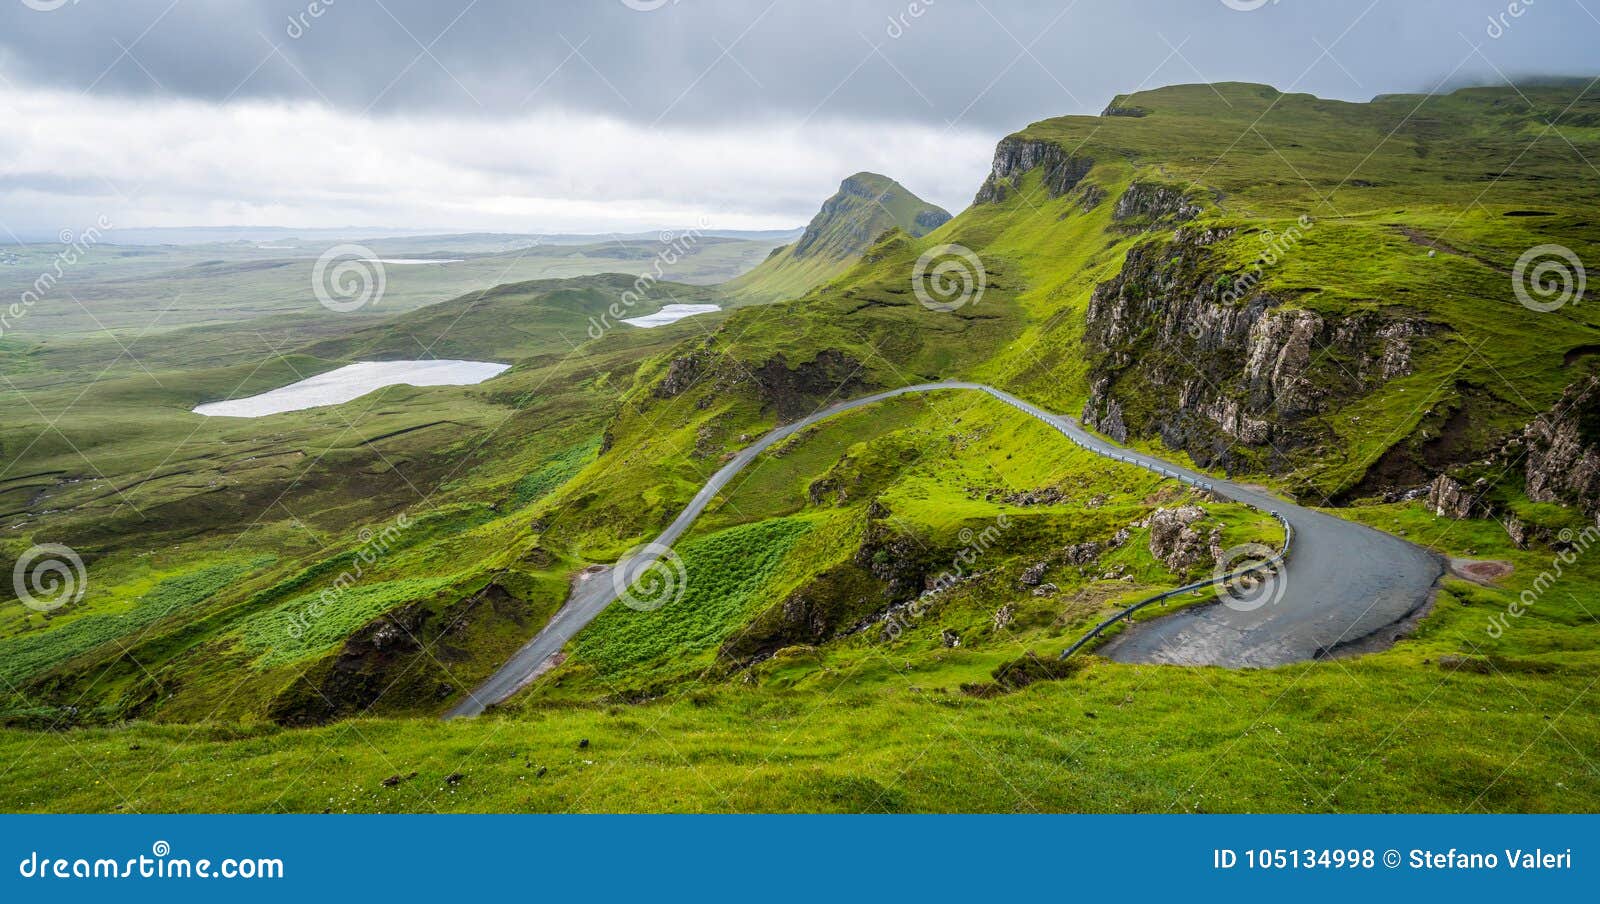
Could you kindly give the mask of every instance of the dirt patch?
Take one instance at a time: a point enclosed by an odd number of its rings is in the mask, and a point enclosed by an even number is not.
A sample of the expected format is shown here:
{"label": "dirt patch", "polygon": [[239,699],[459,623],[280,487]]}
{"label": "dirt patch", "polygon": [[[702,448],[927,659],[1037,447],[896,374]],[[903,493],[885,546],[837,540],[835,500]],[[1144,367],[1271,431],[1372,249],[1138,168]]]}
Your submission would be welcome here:
{"label": "dirt patch", "polygon": [[1494,586],[1496,582],[1512,573],[1513,565],[1508,562],[1496,560],[1476,560],[1460,558],[1450,558],[1450,572],[1454,576],[1486,586]]}

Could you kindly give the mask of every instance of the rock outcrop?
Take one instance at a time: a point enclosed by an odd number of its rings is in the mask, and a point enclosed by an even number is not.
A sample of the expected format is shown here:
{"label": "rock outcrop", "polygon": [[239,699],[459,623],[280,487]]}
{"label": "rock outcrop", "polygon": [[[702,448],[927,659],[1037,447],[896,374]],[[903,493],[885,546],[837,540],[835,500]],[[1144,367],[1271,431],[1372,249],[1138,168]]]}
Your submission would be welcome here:
{"label": "rock outcrop", "polygon": [[1526,494],[1532,501],[1551,502],[1577,507],[1591,517],[1600,517],[1600,376],[1593,376],[1570,386],[1552,410],[1541,415],[1525,429],[1522,440],[1525,451]]}
{"label": "rock outcrop", "polygon": [[1170,448],[1187,451],[1202,467],[1288,469],[1296,450],[1335,445],[1335,439],[1316,418],[1340,402],[1379,389],[1386,381],[1410,371],[1418,342],[1440,331],[1434,324],[1405,310],[1363,311],[1336,318],[1291,306],[1288,300],[1258,289],[1259,273],[1230,273],[1211,247],[1232,237],[1232,230],[1181,226],[1171,240],[1150,240],[1131,250],[1119,275],[1095,288],[1088,309],[1084,345],[1090,356],[1090,395],[1083,412],[1083,421],[1121,442],[1131,436],[1158,436]]}
{"label": "rock outcrop", "polygon": [[1154,182],[1135,182],[1129,186],[1118,200],[1113,213],[1113,220],[1121,224],[1136,220],[1149,223],[1166,222],[1176,223],[1191,220],[1201,213],[1201,207],[1187,196],[1183,188]]}
{"label": "rock outcrop", "polygon": [[1050,198],[1059,198],[1075,188],[1088,174],[1095,163],[1091,158],[1071,155],[1055,142],[1009,136],[997,145],[991,172],[975,197],[974,204],[994,203],[1002,201],[1019,188],[1024,174],[1036,168],[1043,167],[1043,184]]}
{"label": "rock outcrop", "polygon": [[1150,535],[1149,548],[1152,555],[1174,573],[1183,574],[1198,564],[1214,562],[1221,555],[1219,527],[1203,533],[1199,525],[1206,517],[1205,509],[1190,505],[1171,509],[1161,508],[1152,513],[1149,520]]}

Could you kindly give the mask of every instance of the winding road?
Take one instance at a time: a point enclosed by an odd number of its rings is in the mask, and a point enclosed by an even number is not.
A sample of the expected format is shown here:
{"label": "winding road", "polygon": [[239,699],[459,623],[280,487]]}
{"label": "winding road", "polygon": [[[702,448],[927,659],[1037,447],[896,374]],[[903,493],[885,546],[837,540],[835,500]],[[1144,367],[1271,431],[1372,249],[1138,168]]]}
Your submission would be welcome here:
{"label": "winding road", "polygon": [[1206,475],[1122,447],[1085,431],[1074,418],[1049,413],[1004,391],[983,384],[951,381],[907,386],[835,404],[791,424],[776,428],[740,452],[714,475],[654,542],[614,566],[593,568],[576,578],[569,599],[544,629],[487,680],[448,712],[445,717],[473,716],[506,699],[539,675],[553,656],[680,538],[713,498],[761,453],[809,426],[838,414],[907,394],[954,390],[982,391],[1048,425],[1089,451],[1192,484],[1204,485],[1221,497],[1281,515],[1295,530],[1295,547],[1281,573],[1282,593],[1274,602],[1249,612],[1214,604],[1191,607],[1167,616],[1135,624],[1098,648],[1097,653],[1120,662],[1265,667],[1318,658],[1344,650],[1357,651],[1387,647],[1427,605],[1444,566],[1435,554],[1380,531],[1287,502],[1263,490]]}

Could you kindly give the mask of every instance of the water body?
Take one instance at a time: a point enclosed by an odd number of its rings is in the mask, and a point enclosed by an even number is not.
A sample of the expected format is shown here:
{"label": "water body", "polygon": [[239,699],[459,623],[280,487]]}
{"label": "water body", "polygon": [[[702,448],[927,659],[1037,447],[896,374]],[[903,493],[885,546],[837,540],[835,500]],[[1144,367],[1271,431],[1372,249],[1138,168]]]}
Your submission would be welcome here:
{"label": "water body", "polygon": [[478,384],[507,370],[508,364],[455,360],[415,360],[384,362],[358,362],[264,393],[246,398],[203,404],[193,408],[195,413],[207,416],[252,418],[291,411],[341,404],[390,385],[433,386]]}
{"label": "water body", "polygon": [[360,263],[377,263],[387,265],[416,265],[460,263],[465,259],[408,259],[404,258],[392,259],[362,259]]}
{"label": "water body", "polygon": [[688,317],[721,310],[720,306],[709,304],[668,304],[655,314],[634,318],[625,319],[621,321],[640,328],[652,328],[669,324]]}

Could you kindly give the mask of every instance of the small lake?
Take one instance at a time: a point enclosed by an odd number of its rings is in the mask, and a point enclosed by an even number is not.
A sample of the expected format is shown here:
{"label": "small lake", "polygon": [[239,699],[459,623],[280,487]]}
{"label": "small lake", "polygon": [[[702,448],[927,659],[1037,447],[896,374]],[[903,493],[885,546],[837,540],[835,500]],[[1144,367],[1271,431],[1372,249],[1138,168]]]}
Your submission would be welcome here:
{"label": "small lake", "polygon": [[720,306],[709,304],[668,304],[655,314],[634,318],[625,319],[621,321],[640,328],[652,328],[670,324],[694,315],[715,312],[721,310]]}
{"label": "small lake", "polygon": [[384,362],[358,362],[271,391],[246,398],[198,405],[192,411],[205,416],[254,418],[273,414],[345,403],[382,388],[393,385],[430,386],[475,385],[510,369],[508,364],[455,360],[417,360]]}

